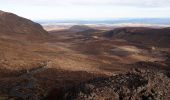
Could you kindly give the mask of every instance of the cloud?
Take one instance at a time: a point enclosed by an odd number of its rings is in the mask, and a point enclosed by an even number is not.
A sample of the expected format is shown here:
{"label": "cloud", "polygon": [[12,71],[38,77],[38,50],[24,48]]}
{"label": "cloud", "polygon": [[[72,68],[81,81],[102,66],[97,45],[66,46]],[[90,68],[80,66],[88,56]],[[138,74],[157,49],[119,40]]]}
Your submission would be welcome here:
{"label": "cloud", "polygon": [[0,9],[5,11],[12,12],[21,16],[32,19],[94,19],[123,18],[169,18],[170,16],[170,0],[0,0]]}
{"label": "cloud", "polygon": [[[167,6],[166,7],[170,6],[170,0],[6,0],[3,2],[12,3],[22,4],[41,5],[74,5],[72,6],[81,5],[97,5],[102,6],[106,5],[115,6],[133,6],[154,7],[163,7]],[[0,0],[1,3],[2,0]]]}

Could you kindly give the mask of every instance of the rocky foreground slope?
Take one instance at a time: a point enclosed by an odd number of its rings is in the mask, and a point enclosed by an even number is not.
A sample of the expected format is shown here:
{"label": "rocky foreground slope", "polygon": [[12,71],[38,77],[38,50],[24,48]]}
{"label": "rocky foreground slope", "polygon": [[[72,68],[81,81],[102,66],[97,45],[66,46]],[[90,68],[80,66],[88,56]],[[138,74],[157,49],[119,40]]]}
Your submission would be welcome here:
{"label": "rocky foreground slope", "polygon": [[61,99],[70,100],[170,100],[170,79],[165,75],[164,74],[157,71],[141,70],[136,69],[135,71],[124,74],[117,75],[106,78],[97,78],[81,84],[76,87],[74,87],[70,89],[65,93],[63,98]]}

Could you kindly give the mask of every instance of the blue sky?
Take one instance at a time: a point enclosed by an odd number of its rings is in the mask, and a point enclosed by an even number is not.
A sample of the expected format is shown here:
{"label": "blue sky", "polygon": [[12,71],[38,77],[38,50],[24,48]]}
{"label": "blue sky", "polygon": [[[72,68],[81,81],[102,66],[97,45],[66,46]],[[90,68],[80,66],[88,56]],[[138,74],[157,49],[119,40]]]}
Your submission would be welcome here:
{"label": "blue sky", "polygon": [[8,12],[12,12],[19,15],[33,20],[50,19],[60,20],[63,19],[76,19],[97,20],[103,19],[122,18],[170,18],[170,0],[0,0],[0,10],[6,11]]}

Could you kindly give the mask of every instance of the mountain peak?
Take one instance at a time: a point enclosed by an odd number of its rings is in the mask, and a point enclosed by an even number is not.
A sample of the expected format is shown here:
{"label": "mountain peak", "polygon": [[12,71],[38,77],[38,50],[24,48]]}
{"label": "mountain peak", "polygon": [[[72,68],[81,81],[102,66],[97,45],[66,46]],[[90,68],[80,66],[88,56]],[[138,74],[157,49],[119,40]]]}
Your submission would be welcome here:
{"label": "mountain peak", "polygon": [[43,28],[40,24],[34,22],[28,19],[24,18],[12,13],[6,12],[0,10],[0,35],[4,34],[5,35],[10,34],[15,35],[13,34],[17,35],[20,34],[18,35],[23,35],[27,37],[29,36],[30,37],[40,37],[44,36],[48,34]]}

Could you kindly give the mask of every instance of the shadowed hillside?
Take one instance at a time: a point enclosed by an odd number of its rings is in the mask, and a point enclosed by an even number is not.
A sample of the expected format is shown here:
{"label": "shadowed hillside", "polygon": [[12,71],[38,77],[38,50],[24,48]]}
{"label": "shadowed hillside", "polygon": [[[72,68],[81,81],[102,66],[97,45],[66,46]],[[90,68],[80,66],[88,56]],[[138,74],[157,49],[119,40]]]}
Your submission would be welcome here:
{"label": "shadowed hillside", "polygon": [[65,93],[63,99],[64,100],[169,100],[170,98],[169,96],[170,90],[169,91],[170,85],[170,79],[166,76],[159,72],[151,71],[147,70],[136,70],[136,71],[109,77],[107,78],[97,78],[81,84],[76,87],[72,88]]}
{"label": "shadowed hillside", "polygon": [[69,31],[76,32],[80,32],[85,31],[93,29],[92,28],[85,25],[75,25],[71,27],[70,27]]}
{"label": "shadowed hillside", "polygon": [[105,37],[112,38],[118,38],[127,40],[133,42],[142,43],[148,45],[158,46],[165,47],[170,47],[169,42],[170,44],[170,28],[166,28],[156,29],[152,28],[138,27],[127,27],[123,28],[119,28],[109,31],[105,33],[104,34]]}

